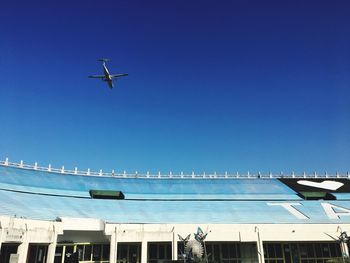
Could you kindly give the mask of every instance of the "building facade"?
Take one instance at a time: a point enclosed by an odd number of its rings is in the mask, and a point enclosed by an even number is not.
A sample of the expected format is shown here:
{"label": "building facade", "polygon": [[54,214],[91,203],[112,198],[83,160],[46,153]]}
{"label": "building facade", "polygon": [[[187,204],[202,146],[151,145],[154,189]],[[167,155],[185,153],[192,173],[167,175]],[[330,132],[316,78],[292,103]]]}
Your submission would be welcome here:
{"label": "building facade", "polygon": [[[126,174],[81,172],[76,170],[71,171],[27,165],[12,163],[5,161],[0,163],[0,262],[39,263],[66,263],[71,262],[98,263],[147,263],[165,262],[184,259],[186,247],[196,242],[195,236],[199,227],[207,237],[198,249],[206,255],[208,262],[236,263],[241,262],[267,262],[271,263],[288,262],[326,262],[348,256],[347,235],[350,231],[350,187],[348,175],[291,175],[287,176],[259,175],[175,175]],[[187,237],[191,233],[187,245],[179,237]]]}

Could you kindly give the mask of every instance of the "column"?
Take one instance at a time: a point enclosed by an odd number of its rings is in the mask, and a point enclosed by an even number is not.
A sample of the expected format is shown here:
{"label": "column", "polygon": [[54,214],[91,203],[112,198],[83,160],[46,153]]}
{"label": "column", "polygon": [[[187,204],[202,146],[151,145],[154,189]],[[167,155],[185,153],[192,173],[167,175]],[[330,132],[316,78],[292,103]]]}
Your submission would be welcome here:
{"label": "column", "polygon": [[141,251],[141,263],[147,263],[148,249],[148,244],[147,240],[142,240]]}
{"label": "column", "polygon": [[175,232],[173,232],[172,248],[172,260],[178,260],[178,256],[177,241],[177,236]]}
{"label": "column", "polygon": [[53,230],[52,235],[53,235],[52,240],[53,241],[49,244],[48,248],[47,257],[47,263],[54,263],[55,254],[57,242],[57,234],[55,230]]}
{"label": "column", "polygon": [[257,234],[257,247],[258,257],[259,263],[263,263],[265,262],[264,255],[263,247],[263,243],[261,239],[260,234],[258,227],[255,227],[255,231]]}
{"label": "column", "polygon": [[111,234],[110,239],[110,263],[116,263],[117,261],[117,237],[116,228],[115,226],[115,231]]}
{"label": "column", "polygon": [[22,242],[18,247],[17,254],[19,254],[18,263],[26,263],[28,250],[29,244],[30,243],[26,240]]}

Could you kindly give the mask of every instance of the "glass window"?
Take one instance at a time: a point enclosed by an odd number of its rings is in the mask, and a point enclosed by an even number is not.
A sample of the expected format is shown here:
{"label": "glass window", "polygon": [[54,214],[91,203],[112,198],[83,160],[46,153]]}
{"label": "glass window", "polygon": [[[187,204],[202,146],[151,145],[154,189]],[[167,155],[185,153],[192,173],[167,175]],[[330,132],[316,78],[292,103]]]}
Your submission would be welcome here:
{"label": "glass window", "polygon": [[268,244],[268,257],[271,258],[275,258],[276,254],[275,256],[275,252],[274,248],[275,244]]}
{"label": "glass window", "polygon": [[223,258],[228,259],[229,257],[229,245],[226,243],[225,243],[221,245],[222,257]]}
{"label": "glass window", "polygon": [[330,252],[329,247],[327,243],[324,243],[320,246],[322,246],[323,257],[330,257]]}
{"label": "glass window", "polygon": [[283,258],[282,245],[280,244],[276,244],[275,247],[276,257],[279,258]]}
{"label": "glass window", "polygon": [[37,246],[35,245],[30,245],[28,249],[27,263],[28,262],[32,263],[31,262],[35,263],[36,259],[37,250]]}
{"label": "glass window", "polygon": [[[292,243],[280,243],[282,244],[274,243],[264,243],[263,245],[266,262],[270,263],[272,259],[273,260],[279,260],[283,259],[285,263],[297,262],[316,263],[321,262],[323,263],[332,258],[339,257],[341,253],[337,251],[340,251],[340,246],[336,243],[327,243],[323,242],[315,243],[297,243]],[[283,251],[281,250],[283,246]]]}
{"label": "glass window", "polygon": [[184,246],[183,242],[179,242],[177,243],[178,247],[177,245],[178,249],[178,255],[179,259],[182,259],[183,258],[184,250]]}
{"label": "glass window", "polygon": [[78,255],[78,260],[80,261],[84,260],[83,259],[84,245],[78,245],[76,251]]}
{"label": "glass window", "polygon": [[167,246],[166,247],[166,259],[172,259],[172,245],[171,244]]}
{"label": "glass window", "polygon": [[218,261],[220,258],[220,245],[218,244],[214,244],[213,248],[214,252],[213,253],[214,261]]}
{"label": "glass window", "polygon": [[330,245],[329,243],[330,253],[332,257],[337,257],[337,255],[335,245],[337,244],[332,243]]}
{"label": "glass window", "polygon": [[128,246],[123,244],[118,244],[118,251],[117,256],[118,254],[118,259],[122,260],[126,260],[128,258],[127,254],[128,256]]}
{"label": "glass window", "polygon": [[158,254],[159,259],[164,259],[165,257],[165,246],[163,244],[159,244],[158,250],[159,252],[159,256]]}
{"label": "glass window", "polygon": [[318,243],[318,245],[316,242],[315,247],[316,257],[322,257],[322,249],[321,244]]}
{"label": "glass window", "polygon": [[263,248],[264,258],[268,258],[267,251],[267,244],[263,244]]}
{"label": "glass window", "polygon": [[71,261],[72,260],[74,247],[73,245],[67,245],[66,247],[65,245],[65,249],[64,262],[66,263]]}
{"label": "glass window", "polygon": [[128,263],[138,263],[140,262],[141,252],[141,244],[139,243],[118,243],[118,248],[117,246],[118,251],[117,256],[117,262],[119,263],[123,262]]}
{"label": "glass window", "polygon": [[240,263],[241,262],[258,262],[256,244],[254,243],[227,242],[226,242],[206,242],[206,251],[209,261],[222,263],[223,262],[233,263],[234,262]]}
{"label": "glass window", "polygon": [[93,245],[93,253],[92,257],[94,261],[100,260],[101,258],[101,245]]}
{"label": "glass window", "polygon": [[299,243],[300,256],[303,258],[307,258],[307,253],[308,255],[307,250],[307,244],[303,243],[301,243],[300,245]]}
{"label": "glass window", "polygon": [[108,244],[106,244],[102,246],[102,260],[107,260],[105,261],[109,260],[110,254],[110,245]]}
{"label": "glass window", "polygon": [[85,261],[89,261],[91,260],[91,256],[92,246],[90,245],[85,245],[84,247],[84,251],[83,260]]}
{"label": "glass window", "polygon": [[54,263],[61,263],[62,259],[62,257],[63,247],[61,246],[57,246],[55,252],[55,254]]}
{"label": "glass window", "polygon": [[[171,260],[172,256],[172,244],[169,242],[164,243],[166,242],[159,243],[152,242],[148,243],[148,260],[150,263],[154,261],[167,259]],[[182,256],[183,252],[182,249],[179,255],[180,259]],[[179,246],[181,243],[178,243]],[[182,242],[182,247],[183,247],[183,243]]]}
{"label": "glass window", "polygon": [[138,245],[131,244],[130,246],[129,244],[129,263],[136,263],[138,260]]}
{"label": "glass window", "polygon": [[157,258],[157,245],[155,244],[150,244],[149,247],[149,258],[152,259],[153,259]]}
{"label": "glass window", "polygon": [[307,255],[310,259],[311,258],[315,257],[314,245],[309,243],[307,245]]}
{"label": "glass window", "polygon": [[236,245],[234,244],[229,244],[228,249],[229,247],[229,257],[232,258],[237,258],[236,251]]}

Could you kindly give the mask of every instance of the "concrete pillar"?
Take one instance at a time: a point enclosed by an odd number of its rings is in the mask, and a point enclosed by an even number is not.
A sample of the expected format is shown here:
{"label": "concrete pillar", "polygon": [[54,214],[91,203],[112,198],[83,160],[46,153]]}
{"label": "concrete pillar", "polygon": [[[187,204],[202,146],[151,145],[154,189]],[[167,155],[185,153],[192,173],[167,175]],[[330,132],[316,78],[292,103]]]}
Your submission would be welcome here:
{"label": "concrete pillar", "polygon": [[257,245],[258,261],[259,263],[263,263],[265,262],[264,255],[263,244],[260,234],[258,227],[255,227],[255,231],[257,235]]}
{"label": "concrete pillar", "polygon": [[49,244],[48,248],[47,257],[47,263],[54,263],[55,254],[57,242],[57,234],[55,230],[53,230],[52,235],[53,235],[52,240],[53,241]]}
{"label": "concrete pillar", "polygon": [[17,254],[19,254],[18,263],[26,263],[28,251],[29,243],[26,239],[25,241],[21,243],[18,247]]}
{"label": "concrete pillar", "polygon": [[117,233],[116,229],[118,228],[115,228],[115,231],[111,234],[110,241],[110,263],[116,263],[117,261],[117,248],[118,244],[117,239]]}
{"label": "concrete pillar", "polygon": [[141,263],[147,263],[148,248],[148,244],[147,240],[142,240],[141,249]]}
{"label": "concrete pillar", "polygon": [[178,256],[177,241],[177,235],[174,231],[173,233],[172,248],[172,260],[178,260]]}

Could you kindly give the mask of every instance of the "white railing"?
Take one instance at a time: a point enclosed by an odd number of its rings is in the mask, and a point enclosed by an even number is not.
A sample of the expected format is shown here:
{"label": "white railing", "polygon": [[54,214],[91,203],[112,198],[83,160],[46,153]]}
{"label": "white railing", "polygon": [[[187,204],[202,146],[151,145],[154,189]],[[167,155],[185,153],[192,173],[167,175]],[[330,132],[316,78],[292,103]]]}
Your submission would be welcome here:
{"label": "white railing", "polygon": [[7,157],[4,162],[0,160],[0,166],[6,166],[30,170],[34,170],[48,172],[66,174],[74,175],[93,176],[109,177],[124,178],[140,178],[161,179],[165,178],[184,179],[230,179],[234,178],[239,179],[256,179],[261,178],[265,179],[272,178],[350,178],[350,173],[348,172],[341,174],[337,172],[334,174],[329,174],[326,172],[322,174],[318,174],[314,171],[311,175],[304,172],[298,175],[293,172],[290,174],[285,174],[281,172],[280,174],[274,174],[270,173],[266,174],[262,174],[259,172],[255,174],[251,174],[249,171],[247,174],[231,173],[226,172],[223,174],[217,174],[216,172],[207,174],[208,173],[196,174],[193,172],[189,174],[185,174],[182,172],[176,175],[171,172],[168,174],[162,174],[159,172],[156,174],[151,174],[148,172],[145,174],[141,174],[136,171],[135,173],[128,173],[125,171],[121,173],[117,173],[113,170],[110,172],[104,172],[101,170],[98,172],[88,170],[86,171],[81,171],[76,168],[73,170],[65,169],[63,165],[61,168],[52,168],[50,164],[46,167],[40,166],[35,161],[34,165],[25,164],[22,160],[20,163],[10,162]]}

